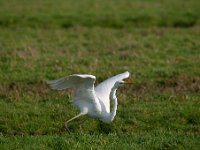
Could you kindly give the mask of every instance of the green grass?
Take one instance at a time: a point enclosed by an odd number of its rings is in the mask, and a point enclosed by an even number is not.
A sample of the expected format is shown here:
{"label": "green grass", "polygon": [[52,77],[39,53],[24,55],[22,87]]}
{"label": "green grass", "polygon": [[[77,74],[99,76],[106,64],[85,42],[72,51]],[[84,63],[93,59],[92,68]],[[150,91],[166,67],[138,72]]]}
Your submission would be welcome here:
{"label": "green grass", "polygon": [[[0,149],[131,149],[200,149],[200,42],[200,2],[196,0],[185,1],[181,0],[176,1],[142,0],[131,1],[125,0],[96,1],[90,0],[84,0],[76,2],[60,0],[56,2],[52,0],[38,1],[9,1],[1,0],[0,19]],[[122,88],[117,93],[119,101],[117,115],[111,124],[105,124],[96,119],[85,116],[78,119],[70,124],[72,134],[68,134],[63,127],[64,121],[76,115],[80,111],[70,104],[71,92],[67,91],[60,92],[52,90],[46,85],[46,81],[75,73],[85,73],[94,74],[97,78],[96,84],[108,77],[127,70],[131,72],[130,80],[134,81],[134,85],[130,85]]]}

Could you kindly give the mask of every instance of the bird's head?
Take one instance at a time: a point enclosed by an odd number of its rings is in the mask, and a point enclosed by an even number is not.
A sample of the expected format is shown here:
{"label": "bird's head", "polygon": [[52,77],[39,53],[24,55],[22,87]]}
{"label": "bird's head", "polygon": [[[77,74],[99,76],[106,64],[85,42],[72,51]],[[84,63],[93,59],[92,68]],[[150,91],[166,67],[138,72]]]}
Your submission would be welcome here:
{"label": "bird's head", "polygon": [[114,86],[117,87],[115,88],[121,87],[127,84],[134,84],[132,82],[128,82],[123,80],[121,81],[117,81]]}

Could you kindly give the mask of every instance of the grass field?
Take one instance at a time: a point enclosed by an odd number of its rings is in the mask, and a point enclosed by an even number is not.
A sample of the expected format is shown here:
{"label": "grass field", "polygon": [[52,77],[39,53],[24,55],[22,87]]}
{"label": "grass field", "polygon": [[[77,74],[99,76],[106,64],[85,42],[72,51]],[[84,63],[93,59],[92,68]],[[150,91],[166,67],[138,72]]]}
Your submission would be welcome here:
{"label": "grass field", "polygon": [[[56,1],[50,0],[29,0],[13,1],[0,0],[0,21],[0,149],[87,149],[167,149],[185,149],[200,150],[200,1],[196,0],[185,1],[181,0],[134,0],[112,0],[108,1],[90,0],[69,1],[61,0]],[[105,124],[96,119],[83,116],[69,125],[72,134],[68,134],[63,127],[64,121],[76,115],[80,111],[70,105],[71,92],[61,91],[53,91],[46,85],[46,81],[75,73],[86,73],[95,75],[98,83],[110,76],[127,70],[131,73],[130,80],[134,81],[134,85],[129,85],[119,89],[117,94],[119,102],[117,115],[111,124]]]}

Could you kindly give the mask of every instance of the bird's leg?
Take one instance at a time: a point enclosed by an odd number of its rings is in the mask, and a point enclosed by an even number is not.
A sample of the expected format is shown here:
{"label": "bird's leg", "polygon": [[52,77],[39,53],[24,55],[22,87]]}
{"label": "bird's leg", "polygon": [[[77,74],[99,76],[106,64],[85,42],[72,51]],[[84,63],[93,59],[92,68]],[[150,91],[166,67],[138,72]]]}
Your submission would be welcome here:
{"label": "bird's leg", "polygon": [[65,127],[68,132],[69,134],[70,132],[70,131],[68,127],[68,123],[77,118],[83,115],[85,115],[85,113],[79,113],[79,114],[72,118],[66,121],[64,125],[65,125]]}

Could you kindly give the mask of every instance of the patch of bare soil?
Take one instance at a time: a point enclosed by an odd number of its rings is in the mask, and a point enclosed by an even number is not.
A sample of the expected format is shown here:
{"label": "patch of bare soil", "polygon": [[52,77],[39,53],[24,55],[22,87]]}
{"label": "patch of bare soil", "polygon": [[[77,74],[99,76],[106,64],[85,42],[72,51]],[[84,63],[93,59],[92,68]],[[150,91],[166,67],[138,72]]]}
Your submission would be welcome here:
{"label": "patch of bare soil", "polygon": [[[53,92],[54,92],[46,82],[42,81],[37,81],[39,82],[18,82],[6,84],[0,84],[0,98],[4,99],[8,101],[18,100],[18,99],[20,100],[22,95],[29,95],[33,96],[36,95],[40,97],[44,97],[51,94]],[[57,90],[57,94],[64,95],[68,94],[71,95],[73,94],[73,91],[71,89],[67,89],[59,92]]]}
{"label": "patch of bare soil", "polygon": [[[175,76],[171,78],[167,79],[159,80],[155,82],[148,82],[148,81],[140,83],[131,84],[124,86],[123,90],[129,93],[138,94],[138,95],[143,94],[145,94],[157,92],[171,92],[175,93],[188,92],[200,92],[200,77],[195,77],[183,75],[179,76]],[[0,84],[0,97],[4,97],[9,95],[18,96],[16,95],[27,93],[33,95],[38,95],[40,96],[47,95],[51,92],[53,92],[45,81],[39,81],[37,82],[31,82],[29,83],[21,82],[6,84]],[[69,89],[70,90],[65,90],[59,93],[63,94],[67,92],[69,95],[73,94],[73,91]],[[127,82],[132,82],[131,80]]]}
{"label": "patch of bare soil", "polygon": [[200,90],[200,77],[195,77],[183,75],[179,76],[176,76],[169,79],[164,80],[160,82],[159,81],[157,87],[162,89],[163,90],[168,90],[178,92],[184,91],[185,92],[199,92]]}
{"label": "patch of bare soil", "polygon": [[144,94],[156,92],[170,92],[174,93],[191,92],[200,92],[200,77],[195,76],[195,77],[183,75],[179,75],[181,76],[175,76],[171,78],[165,79],[160,79],[155,82],[150,82],[146,81],[141,83],[138,83],[124,87],[124,90],[128,91],[129,93],[138,94]]}
{"label": "patch of bare soil", "polygon": [[46,93],[48,91],[48,87],[47,84],[41,81],[40,82],[32,83],[28,83],[20,82],[5,84],[0,84],[0,94],[5,94],[14,93],[18,92],[16,93],[28,92],[42,94]]}

